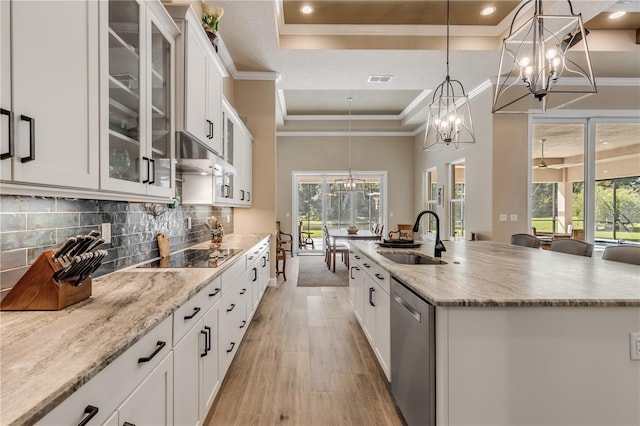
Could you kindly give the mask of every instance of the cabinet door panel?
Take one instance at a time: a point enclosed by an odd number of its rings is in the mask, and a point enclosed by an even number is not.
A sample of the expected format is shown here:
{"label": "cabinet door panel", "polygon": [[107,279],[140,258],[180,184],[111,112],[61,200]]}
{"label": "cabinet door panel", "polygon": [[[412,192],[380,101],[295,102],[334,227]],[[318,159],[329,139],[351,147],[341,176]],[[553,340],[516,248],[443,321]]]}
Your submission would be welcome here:
{"label": "cabinet door panel", "polygon": [[[11,19],[13,106],[15,115],[16,157],[21,158],[34,157],[34,161],[22,162],[17,158],[14,162],[14,181],[98,189],[97,120],[98,67],[97,3],[92,1],[51,2],[47,1],[13,1],[11,5]],[[33,126],[21,116],[32,117],[35,121]],[[30,144],[31,137],[35,143],[35,149],[31,153]]]}
{"label": "cabinet door panel", "polygon": [[[12,111],[11,96],[11,50],[10,52],[11,44],[10,19],[11,3],[8,1],[0,1],[0,107],[8,113],[0,115],[0,153],[5,154],[9,154],[9,127],[12,122],[8,114]],[[0,179],[4,180],[8,180],[12,178],[12,158],[7,158],[0,161]]]}
{"label": "cabinet door panel", "polygon": [[209,140],[210,147],[218,154],[222,156],[222,114],[221,110],[222,106],[222,78],[218,73],[217,68],[212,59],[208,58],[207,61],[207,113],[208,119],[212,121],[212,134]]}
{"label": "cabinet door panel", "polygon": [[194,136],[203,142],[209,142],[208,136],[210,129],[207,122],[206,109],[206,99],[207,95],[204,89],[206,82],[206,68],[207,70],[206,55],[202,46],[193,33],[195,29],[187,27],[187,33],[185,37],[187,47],[186,50],[186,75],[185,88],[186,92],[185,101],[185,122],[186,130]]}
{"label": "cabinet door panel", "polygon": [[372,346],[375,346],[375,337],[376,315],[376,304],[379,297],[377,289],[379,287],[373,282],[369,276],[365,275],[364,282],[364,331]]}
{"label": "cabinet door panel", "polygon": [[382,367],[389,380],[391,380],[390,373],[390,296],[382,290],[382,288],[376,284],[377,288],[376,293],[376,300],[375,343],[376,351]]}
{"label": "cabinet door panel", "polygon": [[209,310],[203,319],[203,325],[208,328],[209,337],[210,347],[205,356],[200,357],[200,363],[201,367],[200,376],[201,383],[200,392],[200,415],[201,419],[205,418],[211,406],[220,383],[218,370],[219,340],[218,320],[219,304]]}
{"label": "cabinet door panel", "polygon": [[201,321],[191,329],[174,349],[174,408],[175,424],[180,425],[197,425],[199,418],[198,392],[199,380],[199,371],[198,367],[200,354],[204,348],[202,344],[203,338],[200,332],[201,328]]}
{"label": "cabinet door panel", "polygon": [[127,422],[139,426],[147,425],[152,426],[173,425],[173,356],[171,352],[161,363],[142,383],[122,405],[119,409],[119,421],[122,423]]}

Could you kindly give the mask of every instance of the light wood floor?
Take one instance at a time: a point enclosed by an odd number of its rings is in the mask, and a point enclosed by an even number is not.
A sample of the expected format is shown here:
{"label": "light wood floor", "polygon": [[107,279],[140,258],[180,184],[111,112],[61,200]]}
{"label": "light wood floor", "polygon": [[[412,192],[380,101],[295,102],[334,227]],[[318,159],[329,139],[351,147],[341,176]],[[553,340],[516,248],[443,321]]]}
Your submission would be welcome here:
{"label": "light wood floor", "polygon": [[384,376],[353,313],[348,297],[348,287],[296,288],[298,272],[298,257],[287,260],[287,283],[278,278],[278,286],[268,288],[232,364],[205,425],[275,425],[280,424],[303,425],[402,425],[396,412]]}

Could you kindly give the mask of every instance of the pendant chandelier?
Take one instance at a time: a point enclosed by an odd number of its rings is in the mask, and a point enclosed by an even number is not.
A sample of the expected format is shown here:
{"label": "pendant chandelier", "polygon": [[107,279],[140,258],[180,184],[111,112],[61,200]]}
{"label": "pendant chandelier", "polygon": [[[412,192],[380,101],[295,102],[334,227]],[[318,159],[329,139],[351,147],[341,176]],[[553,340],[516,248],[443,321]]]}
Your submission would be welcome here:
{"label": "pendant chandelier", "polygon": [[[571,1],[567,0],[569,7],[570,15],[544,15],[542,0],[529,0],[520,7],[514,16],[508,36],[503,40],[502,50],[492,111],[498,113],[544,113],[570,104],[589,95],[597,92],[586,39],[589,32],[584,28],[581,15],[573,12]],[[523,8],[534,1],[534,16],[514,31],[514,24],[518,15]],[[582,41],[581,49],[570,49]]]}
{"label": "pendant chandelier", "polygon": [[348,168],[348,176],[335,179],[334,186],[338,192],[345,192],[364,191],[365,184],[365,180],[357,178],[352,175],[351,162],[352,149],[351,145],[351,116],[352,112],[351,107],[353,98],[348,96],[347,100],[349,104],[349,121],[348,144],[348,159],[349,163]]}
{"label": "pendant chandelier", "polygon": [[430,105],[424,144],[424,150],[456,150],[470,144],[475,144],[475,139],[468,96],[466,95],[463,85],[457,80],[451,80],[449,73],[449,38],[450,16],[450,4],[447,0],[446,52],[446,80],[436,88]]}

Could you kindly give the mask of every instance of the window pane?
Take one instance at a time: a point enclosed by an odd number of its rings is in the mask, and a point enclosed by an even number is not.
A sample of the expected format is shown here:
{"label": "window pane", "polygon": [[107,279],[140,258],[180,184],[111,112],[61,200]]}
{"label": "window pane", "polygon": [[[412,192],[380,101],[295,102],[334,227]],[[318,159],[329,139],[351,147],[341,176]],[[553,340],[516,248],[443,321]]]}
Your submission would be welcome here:
{"label": "window pane", "polygon": [[595,216],[595,242],[604,245],[640,242],[640,124],[634,123],[596,123],[596,157]]}
{"label": "window pane", "polygon": [[463,239],[465,238],[465,225],[464,210],[465,188],[465,162],[463,161],[451,165],[451,178],[452,176],[450,211],[450,229],[451,235],[454,239],[458,238]]}

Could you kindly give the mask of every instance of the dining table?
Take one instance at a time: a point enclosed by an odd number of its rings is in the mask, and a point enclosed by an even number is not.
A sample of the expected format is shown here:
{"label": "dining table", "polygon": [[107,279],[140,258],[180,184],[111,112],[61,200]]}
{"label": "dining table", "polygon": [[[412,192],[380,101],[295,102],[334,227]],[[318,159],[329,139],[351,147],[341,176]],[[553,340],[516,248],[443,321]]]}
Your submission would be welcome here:
{"label": "dining table", "polygon": [[330,244],[332,245],[332,250],[331,257],[332,266],[331,268],[334,273],[335,271],[336,259],[336,249],[338,240],[380,240],[382,236],[370,230],[359,230],[355,233],[349,233],[346,229],[342,228],[337,228],[328,230]]}

